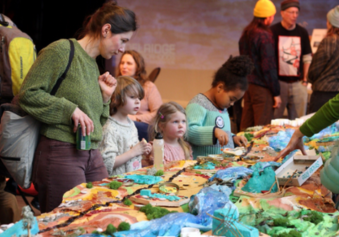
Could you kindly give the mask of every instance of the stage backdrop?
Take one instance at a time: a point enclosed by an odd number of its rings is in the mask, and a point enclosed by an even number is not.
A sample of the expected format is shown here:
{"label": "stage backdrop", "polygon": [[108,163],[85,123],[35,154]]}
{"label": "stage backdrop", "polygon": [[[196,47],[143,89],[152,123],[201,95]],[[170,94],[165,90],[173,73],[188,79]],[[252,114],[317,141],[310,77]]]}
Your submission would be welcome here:
{"label": "stage backdrop", "polygon": [[[154,67],[161,67],[161,72],[155,84],[156,84],[162,96],[164,102],[174,100],[185,106],[193,96],[209,89],[214,72],[232,55],[239,55],[238,48],[238,41],[244,27],[253,19],[253,9],[256,1],[252,0],[166,0],[118,0],[118,4],[133,10],[137,16],[140,27],[126,48],[138,50],[145,58],[148,74]],[[329,10],[338,4],[338,0],[301,0],[301,8],[298,23],[306,28],[311,36],[313,28],[326,28],[326,15]],[[277,12],[273,24],[281,21],[280,10],[280,1],[273,1],[277,8]],[[120,60],[116,57],[115,62]]]}

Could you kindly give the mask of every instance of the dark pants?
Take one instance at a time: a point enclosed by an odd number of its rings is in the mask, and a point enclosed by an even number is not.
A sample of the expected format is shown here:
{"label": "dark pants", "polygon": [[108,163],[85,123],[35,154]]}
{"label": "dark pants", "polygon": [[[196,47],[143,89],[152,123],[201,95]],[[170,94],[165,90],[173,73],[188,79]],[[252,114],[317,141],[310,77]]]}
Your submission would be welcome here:
{"label": "dark pants", "polygon": [[148,133],[148,131],[149,125],[146,123],[134,121],[136,127],[138,131],[138,138],[140,142],[143,138],[147,141],[149,140]]}
{"label": "dark pants", "polygon": [[102,180],[104,178],[108,177],[108,174],[99,150],[93,150],[85,151],[77,150],[74,144],[59,141],[50,139],[42,135],[35,152],[33,174],[32,180],[38,193],[38,196],[42,213],[51,211],[59,205],[62,201],[63,194],[77,185],[83,183]]}
{"label": "dark pants", "polygon": [[265,125],[270,124],[273,117],[273,111],[274,113],[273,104],[273,98],[272,94],[269,89],[253,84],[249,84],[249,87],[244,96],[244,107],[242,112],[242,116],[240,130],[242,131],[249,127],[260,125]]}
{"label": "dark pants", "polygon": [[310,101],[309,113],[317,112],[323,105],[338,94],[338,92],[329,92],[313,91],[311,96]]}

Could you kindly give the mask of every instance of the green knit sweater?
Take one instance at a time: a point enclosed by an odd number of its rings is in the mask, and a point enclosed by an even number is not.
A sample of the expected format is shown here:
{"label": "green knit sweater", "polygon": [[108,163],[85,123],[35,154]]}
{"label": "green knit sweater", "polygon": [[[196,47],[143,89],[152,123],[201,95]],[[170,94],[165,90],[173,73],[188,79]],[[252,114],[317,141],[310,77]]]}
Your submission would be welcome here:
{"label": "green knit sweater", "polygon": [[337,121],[339,118],[339,95],[338,93],[335,97],[330,100],[317,111],[314,116],[304,122],[304,124],[300,127],[300,131],[305,135],[309,137],[310,137],[316,133],[320,132],[323,129]]}
{"label": "green knit sweater", "polygon": [[89,56],[75,39],[71,39],[74,43],[75,49],[74,57],[66,77],[59,88],[55,96],[51,96],[50,93],[57,80],[65,71],[69,58],[70,48],[70,44],[68,40],[63,39],[53,43],[41,50],[38,57],[26,77],[19,93],[19,103],[23,110],[35,117],[38,120],[42,122],[40,133],[49,138],[61,141],[75,144],[75,134],[73,131],[73,121],[71,117],[77,107],[85,113],[94,122],[94,131],[91,135],[91,148],[96,149],[102,138],[102,127],[106,121],[109,115],[109,103],[103,103],[102,95],[98,81],[99,71],[95,60]]}

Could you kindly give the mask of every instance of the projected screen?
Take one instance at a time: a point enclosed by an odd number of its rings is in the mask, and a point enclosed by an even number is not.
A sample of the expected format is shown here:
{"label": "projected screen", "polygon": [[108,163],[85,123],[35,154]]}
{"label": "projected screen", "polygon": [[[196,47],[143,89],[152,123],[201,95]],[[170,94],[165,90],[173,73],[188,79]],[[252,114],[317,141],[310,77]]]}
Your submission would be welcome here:
{"label": "projected screen", "polygon": [[[144,57],[148,66],[152,67],[159,66],[163,68],[176,69],[205,70],[215,70],[225,62],[230,55],[238,55],[238,41],[244,28],[253,19],[253,8],[256,1],[252,0],[166,0],[121,0],[117,3],[132,10],[136,13],[140,27],[126,48],[130,49],[134,49],[140,52]],[[308,31],[311,36],[313,28],[326,28],[326,13],[337,4],[336,0],[309,0],[306,2],[301,0],[301,11],[298,19],[298,23],[304,26]],[[273,1],[277,8],[277,13],[273,23],[277,23],[281,20],[280,13],[280,5],[281,1]]]}

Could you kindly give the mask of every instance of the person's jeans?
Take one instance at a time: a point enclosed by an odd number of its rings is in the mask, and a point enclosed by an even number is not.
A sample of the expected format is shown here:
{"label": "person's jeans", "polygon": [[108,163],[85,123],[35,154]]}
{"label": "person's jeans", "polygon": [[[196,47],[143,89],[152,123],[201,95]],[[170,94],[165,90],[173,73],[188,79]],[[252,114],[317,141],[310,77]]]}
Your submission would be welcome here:
{"label": "person's jeans", "polygon": [[38,196],[42,213],[51,211],[59,205],[62,201],[63,194],[78,185],[84,183],[103,180],[101,179],[108,177],[108,174],[99,150],[77,150],[75,144],[68,143],[50,139],[44,136],[41,136],[40,141],[36,149],[35,153],[32,180],[38,193]]}

